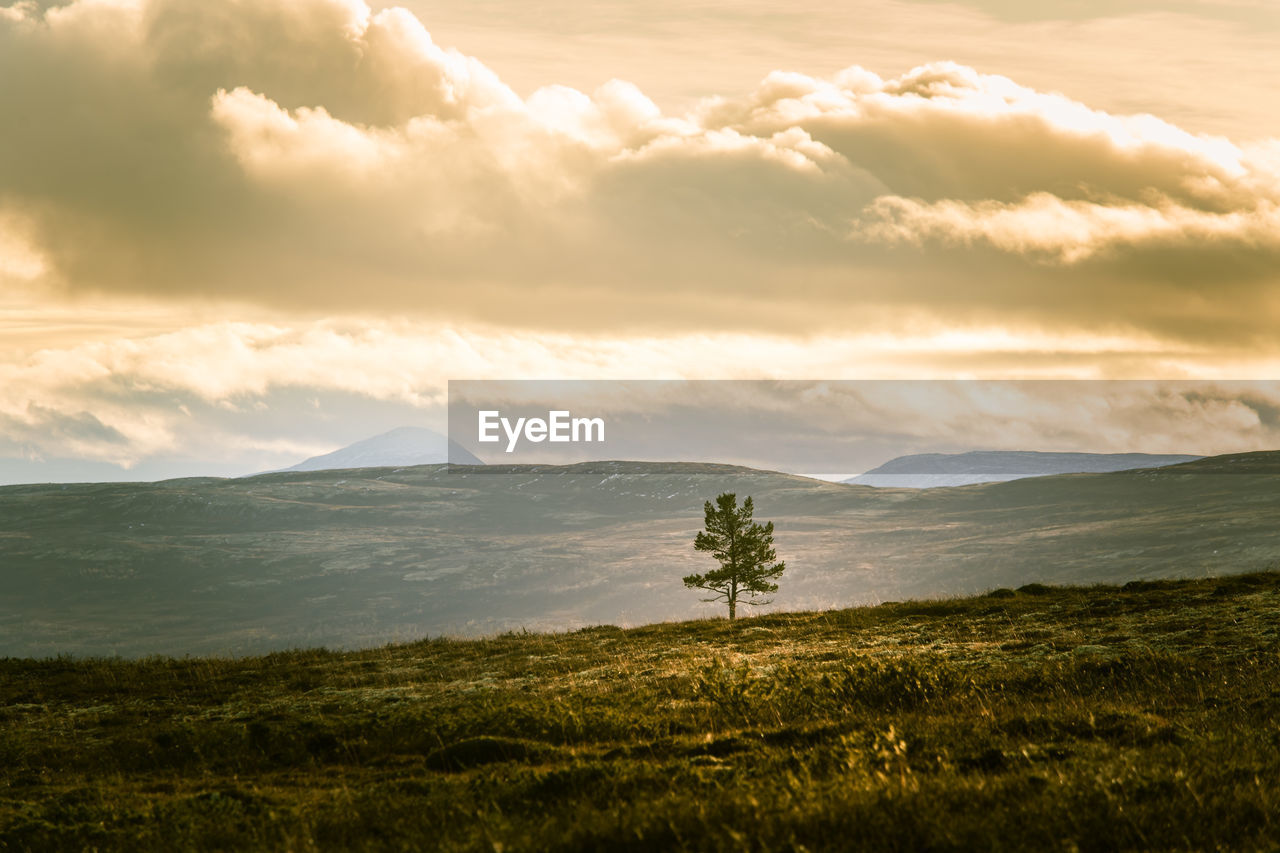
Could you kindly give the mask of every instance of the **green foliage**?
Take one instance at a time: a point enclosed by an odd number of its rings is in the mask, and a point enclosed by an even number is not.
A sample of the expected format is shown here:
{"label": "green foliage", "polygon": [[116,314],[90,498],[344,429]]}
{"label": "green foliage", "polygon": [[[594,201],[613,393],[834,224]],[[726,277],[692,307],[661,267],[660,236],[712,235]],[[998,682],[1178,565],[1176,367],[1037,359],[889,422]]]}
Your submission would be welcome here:
{"label": "green foliage", "polygon": [[1280,846],[1280,742],[1274,721],[1280,716],[1280,574],[1113,587],[1044,587],[1002,595],[813,613],[772,613],[739,628],[720,620],[418,643],[356,652],[298,651],[248,659],[0,659],[0,850],[660,850],[1275,849]]}
{"label": "green foliage", "polygon": [[764,604],[768,601],[754,601],[754,596],[775,592],[779,588],[773,581],[782,575],[786,563],[778,561],[773,544],[773,521],[762,525],[753,521],[754,501],[749,495],[739,509],[735,493],[721,493],[713,504],[709,500],[705,504],[705,530],[697,534],[694,545],[696,550],[710,553],[720,563],[720,568],[703,574],[693,574],[683,578],[686,587],[711,591],[713,596],[703,601],[725,601],[730,619],[735,619],[737,603],[745,596],[747,604]]}

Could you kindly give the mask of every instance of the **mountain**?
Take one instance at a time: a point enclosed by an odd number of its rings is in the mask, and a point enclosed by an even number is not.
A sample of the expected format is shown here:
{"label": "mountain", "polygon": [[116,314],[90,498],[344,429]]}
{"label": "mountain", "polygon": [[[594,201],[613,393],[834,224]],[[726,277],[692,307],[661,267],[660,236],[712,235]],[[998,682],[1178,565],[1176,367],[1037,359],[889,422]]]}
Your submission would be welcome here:
{"label": "mountain", "polygon": [[853,484],[881,487],[914,488],[935,488],[990,482],[1002,482],[1024,478],[1075,473],[1099,473],[1167,466],[1193,461],[1202,457],[1191,455],[1126,453],[1116,454],[1016,451],[974,451],[954,454],[930,453],[898,457],[876,468],[842,482]]}
{"label": "mountain", "polygon": [[777,551],[788,567],[772,609],[800,610],[969,593],[1036,582],[1093,583],[1156,577],[1198,577],[1266,568],[1280,560],[1280,453],[1259,453],[1115,473],[1062,475],[949,489],[874,489],[724,465],[611,462],[561,466],[444,466],[277,473],[238,479],[203,478],[154,482],[0,487],[0,655],[244,653],[304,646],[361,647],[426,636],[477,635],[508,630],[561,630],[603,623],[631,625],[720,613],[681,584],[680,577],[707,568],[709,558],[692,550],[704,502],[724,490],[754,496],[757,519],[775,521]]}
{"label": "mountain", "polygon": [[481,460],[445,436],[431,429],[416,427],[401,427],[325,454],[313,457],[283,470],[290,471],[309,471],[449,463],[472,465],[484,464]]}

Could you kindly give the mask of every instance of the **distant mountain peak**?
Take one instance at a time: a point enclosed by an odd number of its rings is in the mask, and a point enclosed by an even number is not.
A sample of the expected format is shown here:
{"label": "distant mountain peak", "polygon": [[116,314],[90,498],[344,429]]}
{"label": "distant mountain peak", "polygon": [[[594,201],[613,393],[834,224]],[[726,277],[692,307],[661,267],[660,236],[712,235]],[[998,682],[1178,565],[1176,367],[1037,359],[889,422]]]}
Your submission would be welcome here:
{"label": "distant mountain peak", "polygon": [[1200,456],[1177,454],[1055,452],[1029,451],[970,451],[958,453],[930,453],[901,456],[865,473],[843,481],[850,484],[907,488],[930,488],[1005,481],[1030,477],[1080,473],[1104,473],[1135,469],[1160,467],[1196,461]]}
{"label": "distant mountain peak", "polygon": [[453,462],[461,464],[484,464],[481,460],[437,431],[422,427],[404,426],[367,438],[326,454],[312,457],[283,470],[297,471],[421,465]]}

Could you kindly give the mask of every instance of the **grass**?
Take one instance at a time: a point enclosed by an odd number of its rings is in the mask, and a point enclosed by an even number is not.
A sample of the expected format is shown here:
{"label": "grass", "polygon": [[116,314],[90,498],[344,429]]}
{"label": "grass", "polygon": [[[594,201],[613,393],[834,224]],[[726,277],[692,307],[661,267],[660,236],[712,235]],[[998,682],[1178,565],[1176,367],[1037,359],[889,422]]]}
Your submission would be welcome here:
{"label": "grass", "polygon": [[872,608],[653,625],[627,630],[604,626],[566,634],[508,634],[478,641],[432,640],[360,652],[294,651],[253,658],[0,660],[0,850],[645,850],[1276,849],[1280,835],[1280,574],[1264,573],[1207,580],[1134,582],[1123,587],[1025,587],[964,599],[886,604]]}

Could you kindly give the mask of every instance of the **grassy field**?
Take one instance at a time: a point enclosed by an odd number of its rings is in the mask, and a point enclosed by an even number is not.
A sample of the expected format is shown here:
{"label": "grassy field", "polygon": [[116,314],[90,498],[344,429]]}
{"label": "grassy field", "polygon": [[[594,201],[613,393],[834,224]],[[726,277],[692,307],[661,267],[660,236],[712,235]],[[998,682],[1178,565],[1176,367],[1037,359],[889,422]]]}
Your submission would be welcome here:
{"label": "grassy field", "polygon": [[467,641],[434,640],[357,652],[296,651],[251,659],[0,660],[0,850],[347,849],[394,850],[797,849],[951,850],[1276,849],[1280,844],[1280,574],[1265,573],[1195,581],[1137,582],[1121,587],[1051,588],[1034,585],[966,599],[886,604],[873,608],[654,625],[628,630],[602,626],[566,634],[522,634]]}

